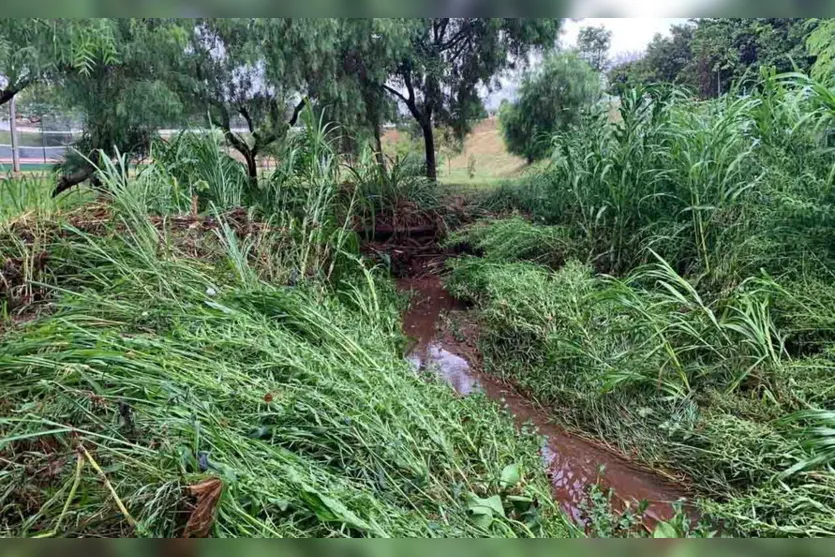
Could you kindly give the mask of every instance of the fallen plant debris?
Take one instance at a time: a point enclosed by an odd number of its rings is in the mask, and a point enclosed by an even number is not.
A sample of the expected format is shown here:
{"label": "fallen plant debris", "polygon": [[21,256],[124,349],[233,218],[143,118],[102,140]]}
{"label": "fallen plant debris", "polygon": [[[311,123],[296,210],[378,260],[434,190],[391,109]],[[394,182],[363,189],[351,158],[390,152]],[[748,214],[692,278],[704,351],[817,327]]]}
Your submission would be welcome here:
{"label": "fallen plant debris", "polygon": [[[425,383],[403,359],[398,297],[385,273],[363,258],[331,175],[303,174],[304,193],[282,205],[239,210],[238,195],[200,196],[201,215],[191,215],[193,197],[175,198],[155,165],[128,177],[116,163],[99,171],[107,206],[86,224],[59,213],[36,225],[40,235],[46,230],[49,277],[44,282],[51,310],[0,332],[0,372],[6,409],[0,417],[0,444],[16,439],[54,438],[67,456],[59,467],[47,454],[38,456],[37,469],[53,470],[39,486],[29,481],[33,463],[11,457],[3,462],[0,527],[6,535],[29,536],[355,537],[569,536],[576,532],[548,496],[548,484],[536,457],[537,436],[517,433],[510,418],[484,399],[459,400],[443,386]],[[501,470],[512,462],[529,471],[518,495],[537,501],[536,516],[507,512],[489,522],[472,520],[466,494],[488,499],[501,491]]]}
{"label": "fallen plant debris", "polygon": [[190,496],[196,499],[183,532],[183,538],[195,537],[200,538],[208,537],[215,520],[217,509],[223,490],[223,483],[219,478],[211,477],[193,485],[187,486],[186,490]]}

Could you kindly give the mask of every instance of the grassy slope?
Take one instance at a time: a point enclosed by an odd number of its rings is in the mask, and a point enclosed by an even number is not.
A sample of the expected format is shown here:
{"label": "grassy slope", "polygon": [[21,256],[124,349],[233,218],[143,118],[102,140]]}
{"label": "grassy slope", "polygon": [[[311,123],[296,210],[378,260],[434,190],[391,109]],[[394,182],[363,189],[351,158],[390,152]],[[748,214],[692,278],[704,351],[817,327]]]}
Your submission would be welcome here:
{"label": "grassy slope", "polygon": [[[151,226],[135,197],[113,207],[112,228],[96,230],[95,236],[53,226],[3,228],[2,245],[18,250],[48,246],[51,271],[38,276],[62,287],[43,317],[0,334],[0,382],[5,393],[0,425],[3,461],[0,479],[0,529],[4,535],[177,535],[184,532],[222,536],[566,536],[570,531],[551,501],[537,455],[538,439],[517,434],[510,418],[479,397],[459,399],[447,388],[416,377],[401,357],[404,340],[399,328],[398,305],[387,281],[373,277],[349,257],[337,263],[340,279],[333,286],[313,280],[291,285],[269,283],[259,278],[260,265],[287,266],[288,247],[260,238],[261,251],[253,251],[253,238],[224,227],[217,232]],[[523,480],[510,488],[500,486],[502,469],[517,464],[523,472]],[[35,243],[10,239],[31,234],[44,235]],[[506,499],[511,493],[537,501],[532,504]]]}
{"label": "grassy slope", "polygon": [[[524,160],[507,152],[498,125],[498,118],[492,117],[478,123],[470,134],[465,138],[462,152],[449,157],[442,153],[441,162],[438,168],[440,181],[445,184],[464,185],[493,185],[519,176],[527,170],[528,166]],[[404,141],[402,133],[396,130],[390,130],[385,133],[383,140],[387,149],[392,149],[398,141]],[[469,177],[468,168],[471,155],[475,160],[475,172],[473,179]],[[415,145],[415,151],[422,150],[422,145]]]}

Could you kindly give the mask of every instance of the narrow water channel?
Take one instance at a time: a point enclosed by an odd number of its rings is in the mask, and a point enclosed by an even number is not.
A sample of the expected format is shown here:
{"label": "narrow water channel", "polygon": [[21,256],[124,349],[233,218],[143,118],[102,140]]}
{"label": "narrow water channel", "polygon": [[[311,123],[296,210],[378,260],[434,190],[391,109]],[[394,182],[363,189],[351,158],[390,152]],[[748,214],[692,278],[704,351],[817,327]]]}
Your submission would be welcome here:
{"label": "narrow water channel", "polygon": [[480,371],[480,360],[471,331],[458,331],[456,336],[444,330],[445,318],[451,315],[463,315],[466,310],[447,293],[437,273],[420,271],[398,281],[398,289],[413,293],[410,306],[403,319],[404,332],[415,341],[408,357],[416,369],[424,369],[436,373],[462,396],[478,392],[503,405],[513,414],[518,425],[528,422],[536,426],[545,439],[540,454],[551,482],[553,495],[563,510],[579,524],[583,524],[582,505],[592,484],[598,483],[605,489],[614,490],[614,504],[622,508],[628,503],[633,509],[641,500],[649,504],[644,519],[645,526],[652,529],[659,520],[666,520],[673,515],[672,503],[688,495],[656,474],[632,465],[624,459],[588,441],[568,433],[553,422],[542,409],[507,385]]}

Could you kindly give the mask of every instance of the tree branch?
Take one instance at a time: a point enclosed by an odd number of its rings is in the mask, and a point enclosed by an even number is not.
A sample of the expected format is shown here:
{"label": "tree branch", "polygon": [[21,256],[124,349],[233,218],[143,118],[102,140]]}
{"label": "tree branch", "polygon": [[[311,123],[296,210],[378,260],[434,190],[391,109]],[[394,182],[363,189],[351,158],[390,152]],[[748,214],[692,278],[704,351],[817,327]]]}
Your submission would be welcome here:
{"label": "tree branch", "polygon": [[468,36],[472,26],[472,23],[468,20],[461,24],[461,27],[455,35],[448,41],[440,45],[440,51],[444,51],[449,49]]}
{"label": "tree branch", "polygon": [[18,91],[14,89],[8,88],[10,89],[6,89],[0,90],[0,106],[10,101],[15,95]]}
{"label": "tree branch", "polygon": [[401,93],[395,89],[383,83],[382,87],[386,90],[395,95],[403,101],[407,105],[407,107],[410,102],[410,100],[408,99]]}
{"label": "tree branch", "polygon": [[404,79],[404,84],[406,85],[409,96],[410,101],[412,104],[416,104],[416,97],[414,87],[411,78],[411,72],[403,71],[402,75]]}
{"label": "tree branch", "polygon": [[439,42],[445,36],[446,32],[450,19],[448,18],[443,18],[436,37],[436,42]]}
{"label": "tree branch", "polygon": [[293,127],[296,123],[301,112],[307,104],[307,99],[303,98],[296,106],[290,119],[288,122],[289,127]]}
{"label": "tree branch", "polygon": [[250,131],[250,133],[254,133],[255,129],[254,126],[253,121],[249,112],[244,105],[239,105],[239,112],[245,120]]}
{"label": "tree branch", "polygon": [[83,182],[92,176],[95,172],[95,168],[91,166],[85,166],[85,167],[77,170],[70,174],[65,174],[60,177],[52,194],[52,198],[56,197],[65,191]]}
{"label": "tree branch", "polygon": [[408,98],[395,89],[387,85],[383,84],[382,87],[386,90],[397,96],[398,98],[402,100],[409,110],[413,117],[419,121],[421,120],[422,116],[416,105],[414,97],[414,92],[413,88],[410,88],[410,97]]}
{"label": "tree branch", "polygon": [[[247,143],[231,130],[231,126],[230,117],[228,111],[221,101],[211,100],[211,104],[217,108],[220,114],[220,121],[218,124],[222,130],[225,137],[233,147],[246,157],[250,153],[251,149]],[[213,120],[210,112],[209,119]]]}
{"label": "tree branch", "polygon": [[[259,153],[265,147],[281,138],[283,134],[279,134],[275,132],[275,127],[278,123],[274,121],[270,132],[266,134],[262,134],[254,129],[252,124],[249,124],[254,140],[254,144],[249,150],[253,157]],[[295,107],[290,118],[286,123],[287,130],[295,125],[301,112],[308,102],[304,97]],[[244,114],[245,111],[242,107],[242,113],[249,123],[248,114]],[[283,122],[281,125],[285,125]]]}
{"label": "tree branch", "polygon": [[31,80],[25,80],[13,85],[9,84],[5,89],[0,89],[0,106],[1,106],[8,102],[18,93],[28,86],[34,81]]}

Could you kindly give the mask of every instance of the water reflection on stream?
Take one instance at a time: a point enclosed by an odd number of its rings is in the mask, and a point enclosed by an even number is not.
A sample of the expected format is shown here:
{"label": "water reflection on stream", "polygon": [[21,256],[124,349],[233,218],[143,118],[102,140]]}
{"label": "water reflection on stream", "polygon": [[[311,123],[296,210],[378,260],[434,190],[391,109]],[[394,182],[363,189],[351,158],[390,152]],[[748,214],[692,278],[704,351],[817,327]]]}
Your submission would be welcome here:
{"label": "water reflection on stream", "polygon": [[671,503],[687,496],[684,492],[651,472],[635,467],[620,457],[588,441],[568,433],[551,421],[541,408],[503,383],[476,370],[469,360],[476,359],[471,348],[437,332],[441,318],[451,311],[460,310],[460,306],[445,290],[437,275],[427,274],[422,276],[405,278],[398,281],[399,289],[416,293],[404,318],[404,331],[416,342],[407,357],[415,369],[435,373],[463,396],[479,392],[507,407],[519,425],[527,422],[536,426],[544,438],[541,456],[552,486],[553,495],[563,509],[578,522],[582,522],[582,504],[586,500],[589,487],[598,482],[605,488],[613,488],[616,502],[622,507],[628,504],[634,507],[641,500],[649,504],[645,517],[648,526],[672,516]]}

